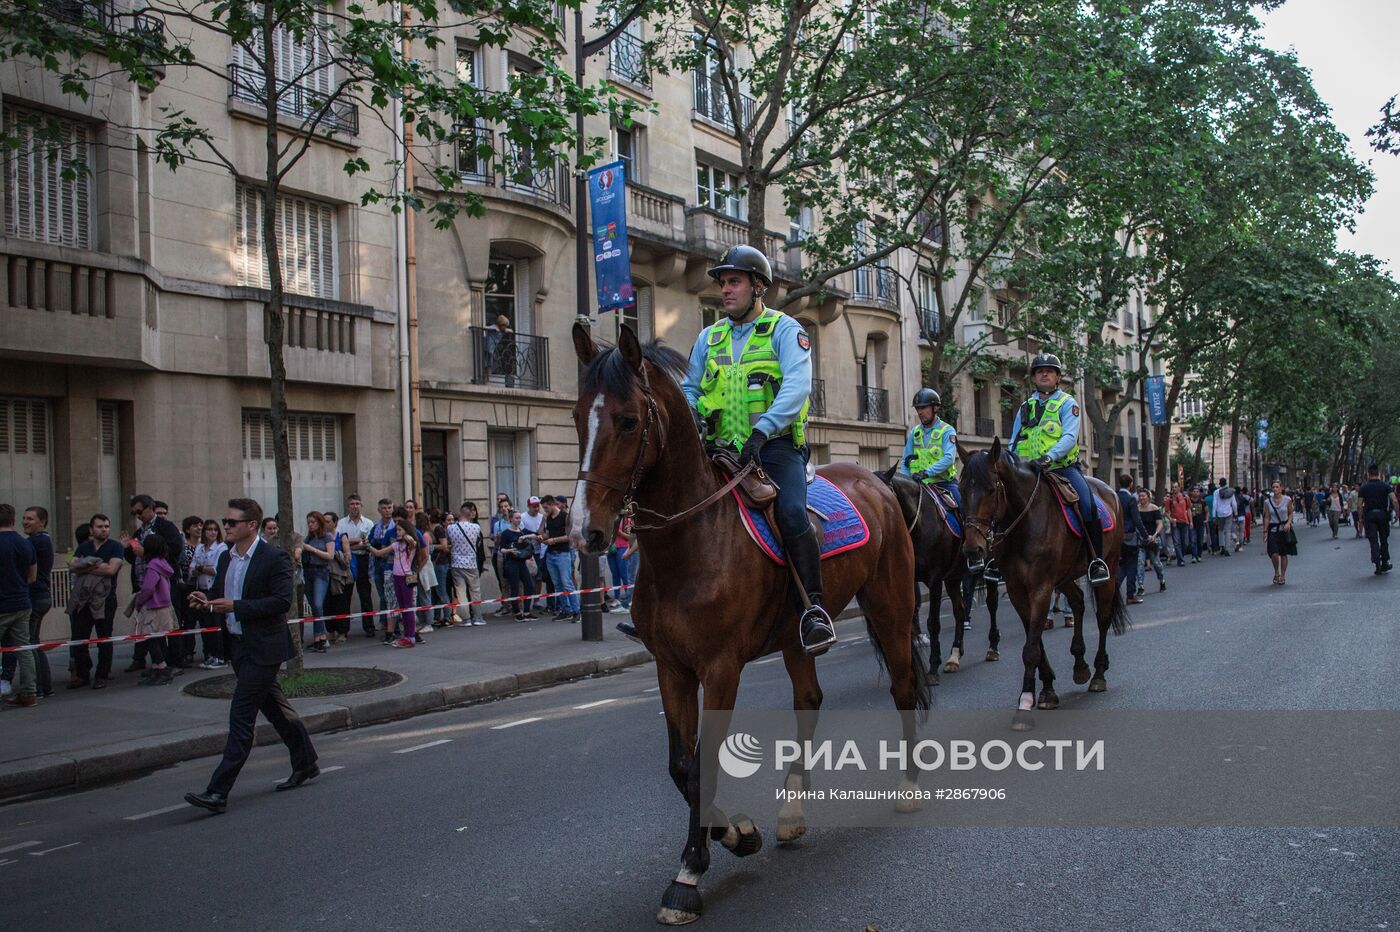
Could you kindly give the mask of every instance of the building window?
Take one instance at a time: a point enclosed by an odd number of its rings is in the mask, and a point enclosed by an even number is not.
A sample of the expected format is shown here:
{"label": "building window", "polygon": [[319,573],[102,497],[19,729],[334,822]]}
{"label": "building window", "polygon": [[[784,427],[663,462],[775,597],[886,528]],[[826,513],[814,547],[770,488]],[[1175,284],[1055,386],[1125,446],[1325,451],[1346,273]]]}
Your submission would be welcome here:
{"label": "building window", "polygon": [[488,277],[485,290],[485,309],[487,325],[495,324],[500,316],[505,316],[514,329],[517,323],[516,265],[511,261],[490,261],[488,268]]}
{"label": "building window", "polygon": [[[6,236],[85,249],[91,248],[93,143],[91,127],[83,123],[19,108],[6,107],[3,127],[7,138],[17,141],[17,148],[5,152],[5,230]],[[46,125],[57,130],[57,139],[44,138],[43,129]]]}
{"label": "building window", "polygon": [[931,271],[925,268],[919,268],[917,282],[918,290],[918,313],[921,330],[927,334],[936,335],[940,328],[938,317],[939,297],[936,279]]}
{"label": "building window", "polygon": [[[285,421],[292,475],[293,506],[300,511],[336,509],[344,500],[337,416],[289,412]],[[273,433],[270,415],[267,411],[245,409],[242,413],[242,442],[245,494],[259,502],[266,514],[275,514],[278,506],[277,480],[274,463]]]}
{"label": "building window", "polygon": [[722,313],[721,307],[719,305],[706,302],[700,305],[701,327],[706,328],[715,324],[718,320]]}
{"label": "building window", "polygon": [[631,306],[615,311],[617,330],[617,336],[621,337],[621,328],[624,324],[632,329],[635,335],[644,343],[652,339],[653,327],[653,310],[654,292],[651,286],[638,284],[635,289],[636,303]]}
{"label": "building window", "polygon": [[698,206],[708,207],[736,220],[747,221],[747,203],[744,193],[744,186],[739,176],[697,161],[696,176],[696,195]]}
{"label": "building window", "polygon": [[530,466],[530,436],[528,432],[502,431],[488,431],[488,447],[489,465],[493,495],[507,495],[516,510],[524,510],[526,497],[534,492]]}
{"label": "building window", "polygon": [[[276,216],[284,288],[288,293],[333,300],[338,296],[336,211],[333,205],[304,198],[279,194]],[[238,263],[238,284],[267,289],[271,285],[264,250],[262,219],[264,196],[259,188],[239,184],[236,197]]]}
{"label": "building window", "polygon": [[[358,129],[358,116],[350,117],[352,107],[343,104],[326,109],[324,102],[336,92],[337,86],[331,42],[334,31],[333,15],[322,10],[313,13],[300,39],[280,24],[274,31],[275,70],[278,112],[304,120],[314,120],[328,128]],[[261,60],[260,33],[255,28],[252,38],[234,45],[230,74],[232,96],[266,107],[268,99]]]}
{"label": "building window", "polygon": [[640,157],[640,138],[643,131],[640,126],[634,124],[628,127],[614,126],[612,133],[612,148],[615,159],[624,165],[625,177],[628,182],[643,183],[642,173],[644,164]]}

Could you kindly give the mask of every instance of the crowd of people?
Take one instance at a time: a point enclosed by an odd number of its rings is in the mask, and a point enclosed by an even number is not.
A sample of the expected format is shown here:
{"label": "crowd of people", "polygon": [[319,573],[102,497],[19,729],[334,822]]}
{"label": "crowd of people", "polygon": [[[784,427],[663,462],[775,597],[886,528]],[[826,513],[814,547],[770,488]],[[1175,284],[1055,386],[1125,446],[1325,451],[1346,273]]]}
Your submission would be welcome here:
{"label": "crowd of people", "polygon": [[[357,614],[364,635],[396,648],[413,648],[436,628],[485,626],[482,575],[494,572],[504,598],[495,613],[524,623],[548,614],[558,621],[578,622],[581,612],[577,555],[569,538],[566,496],[530,496],[524,513],[515,510],[508,496],[498,496],[495,513],[484,521],[475,503],[465,500],[455,512],[419,508],[414,500],[377,502],[378,521],[366,516],[360,496],[351,495],[344,513],[309,511],[303,528],[289,535],[295,578],[293,616],[311,619],[303,628],[303,649],[322,653],[349,639],[352,619],[325,617]],[[109,516],[97,513],[75,529],[67,608],[71,640],[112,637],[120,609],[131,621],[132,633],[152,635],[136,643],[128,673],[141,673],[140,685],[166,686],[186,668],[221,669],[230,665],[231,649],[225,614],[202,609],[197,593],[209,593],[225,550],[225,520],[190,515],[173,524],[167,503],[141,493],[130,499],[131,532],[116,532]],[[47,531],[48,511],[36,505],[23,511],[23,534],[16,533],[14,506],[0,503],[0,645],[11,647],[38,642],[43,619],[53,604],[51,585],[55,549]],[[20,651],[4,655],[3,692],[9,705],[28,707],[54,692],[48,656],[42,651]],[[630,606],[637,551],[627,520],[622,526],[607,559],[611,579],[603,611],[626,611]],[[67,689],[105,689],[113,678],[113,644],[90,646],[70,646]],[[259,538],[276,544],[281,532],[275,516],[260,519]],[[128,572],[132,598],[118,606],[118,576]],[[198,635],[164,636],[178,629],[212,629]]]}

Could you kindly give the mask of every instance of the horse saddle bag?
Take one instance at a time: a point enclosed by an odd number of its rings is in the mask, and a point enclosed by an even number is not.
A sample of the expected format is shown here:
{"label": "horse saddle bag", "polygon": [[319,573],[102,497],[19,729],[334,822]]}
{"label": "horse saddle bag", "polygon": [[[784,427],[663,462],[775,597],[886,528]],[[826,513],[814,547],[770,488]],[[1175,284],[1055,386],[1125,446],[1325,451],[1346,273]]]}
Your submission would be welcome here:
{"label": "horse saddle bag", "polygon": [[1077,504],[1081,498],[1068,479],[1050,470],[1045,470],[1044,476],[1054,483],[1063,501],[1067,504]]}
{"label": "horse saddle bag", "polygon": [[[759,511],[764,511],[775,503],[778,493],[777,488],[759,467],[747,474],[741,481],[737,488],[743,501],[746,506]],[[711,461],[730,477],[741,471],[737,454],[727,447],[717,447],[711,450]]]}

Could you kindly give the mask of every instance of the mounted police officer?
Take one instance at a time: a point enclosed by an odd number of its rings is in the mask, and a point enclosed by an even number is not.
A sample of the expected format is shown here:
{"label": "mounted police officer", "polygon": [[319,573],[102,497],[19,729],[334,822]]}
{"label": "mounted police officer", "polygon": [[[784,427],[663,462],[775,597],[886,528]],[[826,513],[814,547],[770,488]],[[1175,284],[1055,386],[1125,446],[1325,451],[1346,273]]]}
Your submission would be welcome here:
{"label": "mounted police officer", "polygon": [[707,443],[726,443],[740,451],[741,465],[757,460],[778,489],[776,519],[786,553],[812,604],[801,614],[799,631],[803,649],[813,657],[826,651],[836,640],[832,619],[822,607],[823,586],[820,563],[820,542],[807,517],[806,435],[812,374],[811,340],[801,325],[792,317],[764,306],[763,295],[773,282],[770,262],[761,251],[743,244],[729,248],[708,274],[719,284],[725,316],[701,332],[690,355],[689,368],[681,386],[692,407],[698,429]]}
{"label": "mounted police officer", "polygon": [[925,387],[916,392],[912,405],[920,422],[911,428],[905,444],[901,465],[901,472],[924,484],[936,485],[948,493],[961,509],[961,495],[956,481],[957,469],[956,428],[940,419],[941,398],[935,390]]}
{"label": "mounted police officer", "polygon": [[[1097,511],[1096,499],[1082,473],[1079,464],[1080,451],[1077,440],[1081,422],[1080,408],[1074,398],[1059,388],[1063,367],[1057,355],[1044,353],[1034,357],[1031,364],[1031,376],[1036,390],[1017,412],[1012,430],[1011,449],[1017,456],[1041,470],[1051,470],[1068,480],[1079,495],[1079,512],[1085,532],[1084,539],[1089,552],[1088,576],[1092,585],[1107,583],[1110,577],[1107,565],[1102,558],[1103,534]],[[988,578],[992,578],[994,571],[988,563]]]}

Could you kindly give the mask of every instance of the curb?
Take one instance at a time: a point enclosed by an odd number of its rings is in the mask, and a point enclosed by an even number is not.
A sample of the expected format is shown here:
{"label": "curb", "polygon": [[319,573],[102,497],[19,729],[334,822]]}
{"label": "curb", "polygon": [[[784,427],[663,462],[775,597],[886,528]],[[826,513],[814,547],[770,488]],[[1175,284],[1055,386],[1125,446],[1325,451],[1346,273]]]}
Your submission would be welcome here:
{"label": "curb", "polygon": [[[221,725],[193,728],[125,741],[71,754],[42,755],[0,765],[0,805],[34,794],[85,789],[137,776],[187,760],[221,753],[228,729]],[[317,734],[398,720],[500,698],[588,676],[648,663],[653,659],[649,652],[641,648],[624,654],[567,663],[466,683],[430,685],[407,694],[339,706],[328,696],[330,708],[320,707],[301,716],[310,734]],[[263,723],[256,728],[255,745],[275,744],[279,740],[271,724]]]}

